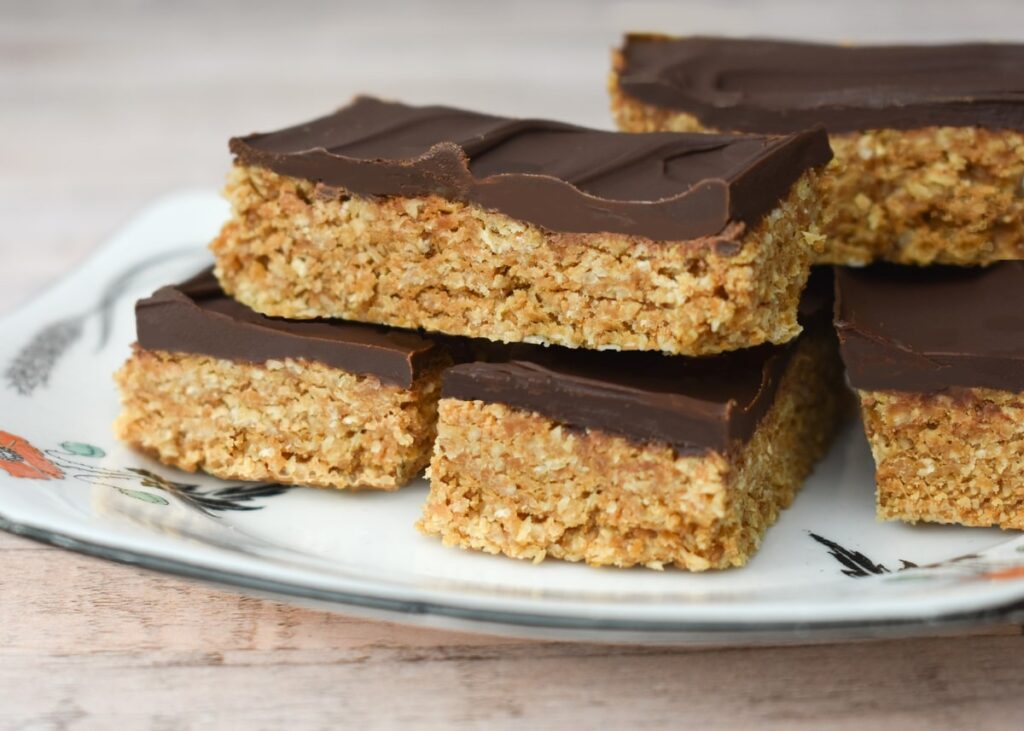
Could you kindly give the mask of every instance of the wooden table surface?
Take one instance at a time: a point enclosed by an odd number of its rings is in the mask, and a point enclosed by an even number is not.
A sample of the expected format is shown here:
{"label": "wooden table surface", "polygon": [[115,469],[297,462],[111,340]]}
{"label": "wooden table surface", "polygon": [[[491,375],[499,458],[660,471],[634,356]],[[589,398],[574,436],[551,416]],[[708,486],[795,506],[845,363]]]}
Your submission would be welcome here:
{"label": "wooden table surface", "polygon": [[[308,610],[73,554],[0,533],[0,729],[66,729],[233,727],[249,729],[413,726],[417,728],[606,726],[639,728],[686,724],[711,728],[1024,728],[1024,640],[1019,626],[991,627],[969,636],[839,645],[753,649],[685,650],[509,640],[404,627]],[[545,115],[596,125],[609,124],[603,90],[608,50],[623,29],[876,39],[973,37],[1003,38],[1024,32],[1024,10],[1018,3],[893,3],[868,0],[841,6],[802,0],[673,4],[660,2],[391,3],[265,4],[235,2],[212,4],[0,3],[0,213],[4,267],[0,267],[0,315],[78,263],[148,199],[180,187],[218,187],[229,164],[225,142],[230,134],[273,127],[331,109],[359,90],[416,102],[441,101],[520,115]]]}

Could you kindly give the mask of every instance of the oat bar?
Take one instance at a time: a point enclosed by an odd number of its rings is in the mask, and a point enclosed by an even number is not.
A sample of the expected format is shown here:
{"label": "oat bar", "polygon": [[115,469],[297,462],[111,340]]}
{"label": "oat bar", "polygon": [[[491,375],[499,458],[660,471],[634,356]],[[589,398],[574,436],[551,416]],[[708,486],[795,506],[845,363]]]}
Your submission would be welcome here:
{"label": "oat bar", "polygon": [[115,425],[116,435],[170,465],[190,471],[199,469],[223,479],[255,480],[338,488],[396,489],[417,475],[427,463],[435,431],[441,369],[448,363],[437,345],[412,333],[345,322],[293,322],[262,317],[225,296],[209,271],[181,285],[165,287],[136,305],[138,344],[115,378],[121,390],[122,411]]}
{"label": "oat bar", "polygon": [[216,274],[227,293],[263,314],[292,318],[335,317],[507,342],[529,342],[597,349],[648,350],[697,355],[792,339],[799,331],[796,312],[814,246],[819,246],[817,172],[831,157],[823,130],[776,137],[673,134],[633,135],[592,130],[554,122],[502,118],[442,107],[417,107],[362,97],[333,114],[287,130],[232,139],[235,162],[226,190],[234,214],[211,246],[216,258]]}
{"label": "oat bar", "polygon": [[876,463],[877,507],[879,518],[1024,529],[1024,305],[1024,262],[1004,262],[985,269],[875,267],[837,272],[836,322],[849,381],[859,394],[866,431]]}
{"label": "oat bar", "polygon": [[637,132],[658,130],[784,133],[824,123],[836,157],[823,181],[826,244],[816,263],[861,264],[876,260],[910,264],[978,265],[1024,256],[1024,45],[980,44],[917,46],[845,46],[759,40],[631,35],[615,55],[610,85],[614,115],[620,129]]}
{"label": "oat bar", "polygon": [[431,487],[419,528],[451,545],[535,561],[550,557],[602,566],[673,566],[695,571],[743,565],[757,549],[767,528],[791,501],[814,464],[826,451],[842,411],[843,391],[838,353],[827,315],[795,341],[700,359],[644,353],[612,353],[520,346],[507,359],[460,364],[446,372],[440,404],[438,435],[429,471]]}

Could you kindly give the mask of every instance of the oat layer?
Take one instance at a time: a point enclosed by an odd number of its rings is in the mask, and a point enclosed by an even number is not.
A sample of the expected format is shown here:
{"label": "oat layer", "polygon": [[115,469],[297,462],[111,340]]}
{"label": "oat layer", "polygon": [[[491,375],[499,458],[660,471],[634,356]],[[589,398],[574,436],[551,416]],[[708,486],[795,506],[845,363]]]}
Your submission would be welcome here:
{"label": "oat layer", "polygon": [[[824,246],[814,263],[855,265],[877,260],[919,265],[938,264],[977,265],[1024,257],[1024,132],[969,127],[929,127],[910,130],[884,129],[829,135],[835,156],[822,179]],[[617,89],[614,74],[610,85],[613,113],[620,130],[636,132],[659,131],[717,131],[704,128],[693,115],[641,103]]]}
{"label": "oat layer", "polygon": [[882,519],[1024,529],[1024,463],[1020,456],[1024,450],[1024,394],[974,387],[943,393],[923,394],[887,391],[859,391],[866,430],[876,464],[877,500],[878,516]]}
{"label": "oat layer", "polygon": [[743,565],[757,549],[766,530],[790,502],[817,459],[825,453],[839,419],[843,397],[840,367],[834,341],[825,338],[802,340],[780,384],[776,401],[749,442],[728,454],[715,451],[683,456],[665,444],[636,442],[605,432],[573,429],[538,414],[495,403],[441,399],[438,434],[429,472],[431,488],[419,526],[424,533],[440,536],[445,544],[539,562],[547,556],[597,565],[662,567],[668,564],[694,571]]}
{"label": "oat layer", "polygon": [[651,350],[690,355],[710,354],[770,342],[787,342],[799,332],[796,316],[799,294],[807,278],[813,247],[822,245],[815,227],[818,211],[817,174],[805,173],[785,200],[751,231],[732,230],[739,242],[720,239],[665,242],[618,234],[568,234],[551,232],[497,212],[435,196],[371,198],[325,190],[308,181],[284,177],[258,167],[236,165],[226,188],[234,214],[211,246],[216,258],[216,274],[226,292],[262,314],[292,318],[333,317],[512,342],[530,342],[598,349]]}
{"label": "oat layer", "polygon": [[223,479],[266,481],[337,488],[396,489],[417,475],[426,465],[435,432],[437,401],[440,390],[440,370],[424,373],[410,389],[384,384],[374,377],[354,375],[319,363],[289,359],[256,364],[138,348],[115,377],[121,391],[122,411],[114,426],[116,435],[170,465],[190,471],[200,469]]}

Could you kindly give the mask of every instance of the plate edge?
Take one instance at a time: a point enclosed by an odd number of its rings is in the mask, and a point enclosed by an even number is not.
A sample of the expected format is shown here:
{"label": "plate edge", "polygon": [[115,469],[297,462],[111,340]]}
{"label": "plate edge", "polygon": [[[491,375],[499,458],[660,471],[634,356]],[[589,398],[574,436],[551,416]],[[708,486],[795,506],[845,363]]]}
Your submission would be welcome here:
{"label": "plate edge", "polygon": [[[398,622],[429,625],[429,621],[411,621],[415,617],[452,621],[460,626],[447,628],[486,633],[593,641],[611,644],[630,643],[749,646],[776,644],[805,644],[951,634],[962,630],[995,624],[1024,622],[1024,602],[1017,602],[976,612],[941,615],[926,620],[878,620],[862,622],[805,622],[752,624],[742,623],[686,623],[639,620],[634,621],[550,616],[530,613],[467,608],[445,603],[389,598],[365,594],[307,587],[285,582],[232,573],[166,557],[124,550],[11,520],[0,513],[0,530],[48,545],[116,563],[234,588],[249,590],[275,598],[307,600],[337,611],[349,608],[351,614],[368,614]],[[523,631],[510,632],[510,627]]]}

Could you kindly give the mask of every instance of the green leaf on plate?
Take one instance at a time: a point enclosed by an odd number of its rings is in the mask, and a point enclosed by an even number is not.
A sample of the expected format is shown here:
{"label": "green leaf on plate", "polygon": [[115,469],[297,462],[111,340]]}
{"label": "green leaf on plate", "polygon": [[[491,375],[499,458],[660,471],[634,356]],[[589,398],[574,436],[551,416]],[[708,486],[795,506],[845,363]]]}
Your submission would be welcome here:
{"label": "green leaf on plate", "polygon": [[169,504],[168,500],[160,496],[147,492],[122,488],[117,488],[120,493],[126,496],[130,497],[153,504],[165,505]]}
{"label": "green leaf on plate", "polygon": [[85,443],[70,441],[61,442],[61,446],[65,451],[78,456],[100,458],[105,456],[105,451],[97,446]]}

